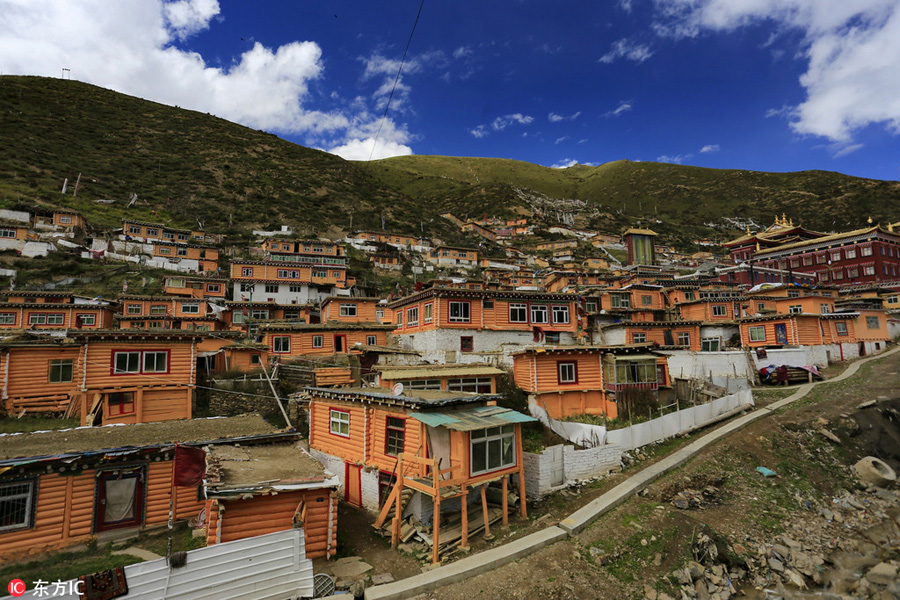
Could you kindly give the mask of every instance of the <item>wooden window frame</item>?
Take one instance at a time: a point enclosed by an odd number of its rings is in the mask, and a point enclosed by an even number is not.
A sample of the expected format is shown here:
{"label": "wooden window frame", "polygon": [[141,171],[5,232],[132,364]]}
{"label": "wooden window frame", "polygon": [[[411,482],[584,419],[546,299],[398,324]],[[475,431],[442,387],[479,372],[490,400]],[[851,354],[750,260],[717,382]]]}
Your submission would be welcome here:
{"label": "wooden window frame", "polygon": [[[52,384],[63,383],[70,383],[74,381],[74,359],[50,359],[48,362],[48,383]],[[68,367],[68,380],[62,377],[63,371],[61,370],[65,368]],[[57,372],[56,378],[54,378],[54,372]]]}
{"label": "wooden window frame", "polygon": [[[748,340],[752,342],[766,342],[766,333],[764,325],[757,325],[755,326],[748,326]],[[757,334],[761,331],[761,337]]]}
{"label": "wooden window frame", "polygon": [[[351,420],[351,415],[350,411],[329,407],[329,433],[331,435],[343,438],[350,438],[351,436],[350,428]],[[341,426],[346,424],[347,433],[340,433]],[[338,431],[335,431],[335,424],[338,424]],[[346,419],[341,418],[346,416]]]}
{"label": "wooden window frame", "polygon": [[[272,337],[272,352],[278,354],[289,354],[291,350],[291,335],[277,335]],[[287,345],[285,350],[284,348],[284,343],[286,339]]]}
{"label": "wooden window frame", "polygon": [[[7,525],[0,526],[0,534],[15,531],[30,529],[34,528],[34,518],[37,502],[38,480],[35,478],[29,478],[0,482],[0,490],[27,486],[27,489],[23,489],[19,493],[7,495],[3,494],[0,506],[18,499],[25,499],[24,518]],[[13,510],[11,506],[7,511],[12,514]]]}
{"label": "wooden window frame", "polygon": [[[557,380],[558,384],[569,384],[578,383],[578,365],[577,361],[557,361]],[[564,377],[564,369],[568,371],[571,366],[571,376],[567,372]]]}
{"label": "wooden window frame", "polygon": [[[392,415],[386,415],[385,420],[385,447],[384,449],[385,455],[395,457],[405,451],[405,440],[406,418]],[[402,427],[391,425],[391,420],[402,422]],[[399,438],[399,450],[396,450],[397,435]],[[392,441],[394,442],[395,448],[392,448]],[[396,439],[392,440],[392,433]]]}
{"label": "wooden window frame", "polygon": [[466,352],[464,353],[474,352],[474,340],[473,336],[460,336],[460,352]]}

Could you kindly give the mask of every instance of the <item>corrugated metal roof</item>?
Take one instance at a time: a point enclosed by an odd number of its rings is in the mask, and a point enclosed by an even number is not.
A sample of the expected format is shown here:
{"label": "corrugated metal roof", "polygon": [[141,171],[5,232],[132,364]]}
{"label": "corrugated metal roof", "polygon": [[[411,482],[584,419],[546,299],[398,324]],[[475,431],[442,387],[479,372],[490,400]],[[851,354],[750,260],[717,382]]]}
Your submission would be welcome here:
{"label": "corrugated metal roof", "polygon": [[451,411],[430,411],[426,413],[410,413],[411,417],[427,425],[434,427],[445,427],[449,429],[460,431],[472,431],[496,426],[536,421],[537,419],[510,409],[497,406],[482,406]]}

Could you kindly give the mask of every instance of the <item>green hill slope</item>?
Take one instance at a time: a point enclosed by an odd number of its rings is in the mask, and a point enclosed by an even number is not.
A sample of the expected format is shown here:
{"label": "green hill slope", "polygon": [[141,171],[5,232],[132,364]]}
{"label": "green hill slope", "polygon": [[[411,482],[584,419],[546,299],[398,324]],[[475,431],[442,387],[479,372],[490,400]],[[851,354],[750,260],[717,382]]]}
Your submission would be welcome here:
{"label": "green hill slope", "polygon": [[[832,172],[767,173],[621,161],[598,166],[555,169],[504,159],[410,156],[358,164],[211,116],[143,100],[75,81],[29,77],[4,76],[0,78],[0,139],[4,158],[0,163],[0,205],[66,206],[81,211],[94,226],[117,226],[124,216],[192,227],[198,219],[208,230],[240,235],[254,229],[289,224],[300,234],[334,235],[349,229],[380,228],[383,217],[389,230],[439,235],[452,242],[455,230],[438,215],[449,211],[462,217],[527,215],[545,225],[566,224],[615,234],[640,220],[683,247],[696,235],[727,238],[740,227],[725,220],[734,216],[766,225],[783,212],[809,228],[830,231],[860,227],[870,216],[877,221],[898,220],[900,183],[856,178]],[[125,208],[132,193],[139,195],[133,208]],[[69,180],[68,194],[59,193],[65,178]],[[71,192],[80,172],[77,197]],[[95,202],[115,199],[113,205]]]}

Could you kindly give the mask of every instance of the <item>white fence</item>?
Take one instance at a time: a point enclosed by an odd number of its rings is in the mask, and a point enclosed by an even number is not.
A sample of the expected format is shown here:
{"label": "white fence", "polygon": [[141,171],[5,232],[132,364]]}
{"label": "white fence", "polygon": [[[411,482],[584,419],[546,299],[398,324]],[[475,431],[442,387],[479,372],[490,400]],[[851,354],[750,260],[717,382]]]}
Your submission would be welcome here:
{"label": "white fence", "polygon": [[644,446],[679,434],[706,423],[723,414],[742,406],[753,406],[754,402],[751,390],[741,390],[736,393],[728,395],[705,404],[682,409],[645,422],[621,429],[607,431],[606,427],[581,423],[562,421],[550,418],[546,411],[535,403],[530,403],[530,412],[553,431],[570,442],[587,447],[594,447],[607,444],[619,446],[624,451]]}
{"label": "white fence", "polygon": [[[120,598],[148,600],[236,600],[250,598],[257,600],[286,600],[291,598],[314,597],[313,562],[305,557],[305,540],[302,528],[284,531],[216,545],[188,552],[187,562],[184,567],[170,569],[164,558],[123,567],[129,592]],[[23,598],[41,597],[31,582],[26,582],[28,589]],[[79,600],[79,594],[53,594],[54,599]],[[43,596],[50,596],[55,587],[52,581]],[[71,589],[65,581],[64,589]],[[12,600],[12,595],[2,600]]]}

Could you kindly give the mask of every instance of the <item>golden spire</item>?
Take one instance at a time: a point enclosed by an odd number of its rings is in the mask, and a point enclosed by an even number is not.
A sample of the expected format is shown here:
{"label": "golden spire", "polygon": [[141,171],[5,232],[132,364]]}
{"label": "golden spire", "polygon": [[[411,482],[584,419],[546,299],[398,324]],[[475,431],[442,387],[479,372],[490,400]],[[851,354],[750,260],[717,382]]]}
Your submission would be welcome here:
{"label": "golden spire", "polygon": [[760,249],[760,244],[758,241],[756,244],[756,252],[760,252],[761,248]]}
{"label": "golden spire", "polygon": [[870,226],[873,222],[873,220],[871,216],[869,218],[868,216],[867,222]]}
{"label": "golden spire", "polygon": [[781,225],[783,226],[787,224],[787,222],[786,213],[782,213],[782,220]]}
{"label": "golden spire", "polygon": [[746,235],[750,236],[751,234],[752,236],[751,231],[749,225],[747,225],[746,230]]}
{"label": "golden spire", "polygon": [[791,218],[789,222],[789,226],[793,227],[794,226],[792,218]]}

